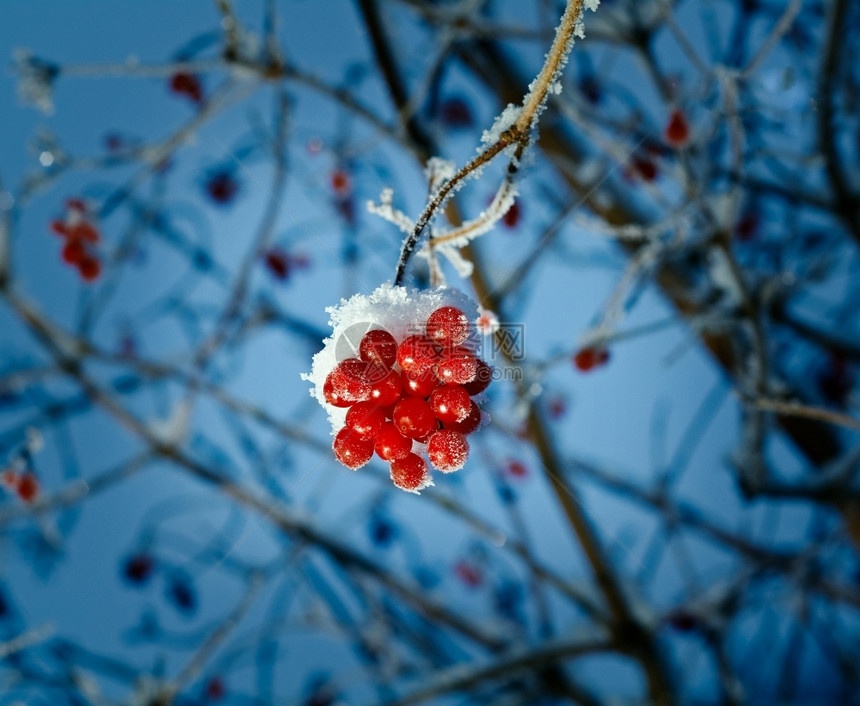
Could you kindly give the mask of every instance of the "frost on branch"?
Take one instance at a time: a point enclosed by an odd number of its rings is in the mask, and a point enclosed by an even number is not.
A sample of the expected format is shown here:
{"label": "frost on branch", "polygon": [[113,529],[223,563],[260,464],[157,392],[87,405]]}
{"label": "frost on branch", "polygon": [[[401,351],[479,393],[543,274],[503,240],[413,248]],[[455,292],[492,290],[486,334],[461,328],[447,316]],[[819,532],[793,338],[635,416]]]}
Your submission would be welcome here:
{"label": "frost on branch", "polygon": [[490,129],[483,131],[481,139],[482,147],[477,148],[479,152],[484,148],[483,146],[496,144],[500,139],[502,134],[516,123],[522,112],[522,106],[512,104],[508,104],[501,114],[496,117],[493,124]]}
{"label": "frost on branch", "polygon": [[[444,286],[445,281],[437,262],[437,255],[444,256],[453,266],[461,278],[470,277],[474,267],[459,251],[472,240],[490,231],[497,222],[503,218],[513,205],[518,193],[517,188],[510,178],[506,176],[487,209],[474,218],[456,227],[442,229],[433,222],[430,226],[430,240],[416,254],[428,260],[435,285]],[[415,228],[415,222],[403,212],[393,206],[393,189],[387,188],[380,193],[379,203],[367,202],[368,211],[397,226],[402,233],[411,234]],[[434,156],[428,161],[425,171],[432,199],[441,187],[452,179],[456,172],[453,163]],[[469,176],[477,177],[481,170],[474,170]],[[501,122],[505,113],[496,120]]]}
{"label": "frost on branch", "polygon": [[36,57],[27,49],[17,49],[14,53],[17,71],[19,75],[18,94],[22,103],[33,105],[46,114],[50,115],[54,113],[53,96],[53,84],[60,71],[57,66]]}
{"label": "frost on branch", "polygon": [[411,233],[415,225],[413,221],[404,213],[393,206],[393,190],[390,188],[384,188],[380,194],[378,205],[371,201],[367,202],[367,211],[378,216],[395,225],[404,233]]}
{"label": "frost on branch", "polygon": [[474,218],[455,228],[442,232],[434,230],[428,243],[419,251],[419,255],[431,261],[431,268],[435,267],[434,254],[442,255],[448,259],[461,277],[469,277],[474,266],[462,256],[460,250],[472,240],[490,231],[505,215],[513,205],[517,194],[516,185],[505,179],[487,209]]}

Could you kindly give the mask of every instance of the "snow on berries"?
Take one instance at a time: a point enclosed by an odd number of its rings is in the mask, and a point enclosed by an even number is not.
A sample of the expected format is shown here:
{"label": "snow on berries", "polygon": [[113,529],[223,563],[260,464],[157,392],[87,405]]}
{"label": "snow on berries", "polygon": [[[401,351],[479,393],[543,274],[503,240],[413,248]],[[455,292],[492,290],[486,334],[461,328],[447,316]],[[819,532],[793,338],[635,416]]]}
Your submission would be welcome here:
{"label": "snow on berries", "polygon": [[311,393],[327,411],[334,435],[333,450],[338,462],[355,471],[370,461],[374,454],[390,464],[390,477],[397,487],[416,494],[433,484],[430,467],[447,474],[462,469],[469,456],[467,436],[481,427],[481,412],[474,398],[484,393],[492,378],[492,368],[476,355],[475,304],[461,293],[443,288],[423,292],[384,284],[369,295],[356,295],[329,310],[333,334],[325,340],[323,349],[314,356],[311,372],[302,377],[314,384]]}

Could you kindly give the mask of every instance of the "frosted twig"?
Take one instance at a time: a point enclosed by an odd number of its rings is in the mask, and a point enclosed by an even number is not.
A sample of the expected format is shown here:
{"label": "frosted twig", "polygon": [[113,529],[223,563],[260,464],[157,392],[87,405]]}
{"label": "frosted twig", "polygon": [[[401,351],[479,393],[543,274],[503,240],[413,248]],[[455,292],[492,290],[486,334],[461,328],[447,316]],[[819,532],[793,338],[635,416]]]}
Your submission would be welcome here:
{"label": "frosted twig", "polygon": [[803,0],[792,0],[786,7],[782,15],[775,25],[765,41],[761,43],[756,53],[746,66],[741,73],[741,77],[747,77],[753,73],[789,29],[792,23],[801,9],[803,4]]}
{"label": "frosted twig", "polygon": [[[485,139],[496,140],[458,171],[436,191],[417,220],[414,229],[404,241],[396,270],[394,282],[397,286],[402,283],[408,261],[413,254],[421,234],[445,202],[464,181],[509,147],[515,146],[508,172],[516,171],[519,161],[533,136],[533,132],[550,91],[555,92],[555,85],[563,68],[575,34],[582,34],[581,17],[585,0],[569,0],[541,71],[532,83],[520,109],[514,109],[510,106],[502,115],[493,130],[485,134]],[[596,2],[589,0],[589,6],[596,9]],[[510,124],[504,124],[511,118]]]}
{"label": "frosted twig", "polygon": [[28,631],[10,639],[0,644],[0,661],[11,655],[50,639],[56,631],[54,626],[49,623],[40,627]]}

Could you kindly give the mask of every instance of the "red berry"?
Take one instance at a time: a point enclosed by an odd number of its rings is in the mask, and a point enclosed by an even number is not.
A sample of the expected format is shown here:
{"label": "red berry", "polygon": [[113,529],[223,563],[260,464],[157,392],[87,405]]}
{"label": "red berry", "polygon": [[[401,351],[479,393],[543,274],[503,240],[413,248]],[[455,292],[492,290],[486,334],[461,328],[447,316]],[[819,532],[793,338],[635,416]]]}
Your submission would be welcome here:
{"label": "red berry", "polygon": [[21,500],[28,503],[32,502],[37,498],[40,489],[38,480],[34,474],[28,472],[20,475],[18,479],[16,491]]}
{"label": "red berry", "polygon": [[667,621],[672,627],[681,632],[689,632],[697,628],[700,623],[696,615],[682,609],[678,609],[667,616]]}
{"label": "red berry", "polygon": [[374,448],[373,442],[368,439],[362,439],[350,429],[344,428],[337,435],[333,443],[333,450],[338,461],[350,469],[355,470],[366,464],[372,456]]}
{"label": "red berry", "polygon": [[486,390],[492,380],[493,368],[481,359],[476,359],[477,364],[476,369],[476,373],[474,379],[463,385],[470,396],[475,396]]}
{"label": "red berry", "polygon": [[667,143],[672,146],[678,148],[685,146],[689,142],[690,132],[689,124],[684,114],[681,110],[676,108],[672,112],[668,123],[664,132],[664,136]]}
{"label": "red berry", "polygon": [[82,242],[77,239],[69,239],[63,248],[61,256],[64,262],[74,265],[80,263],[83,258],[87,256],[86,250]]}
{"label": "red berry", "polygon": [[754,239],[759,229],[759,219],[756,213],[747,213],[739,220],[735,227],[735,234],[738,240],[744,242],[750,241]]}
{"label": "red berry", "polygon": [[101,263],[97,258],[89,255],[86,255],[78,261],[78,266],[80,274],[83,280],[89,282],[93,281],[98,278],[101,272]]}
{"label": "red berry", "polygon": [[368,364],[356,358],[350,358],[339,362],[331,374],[331,379],[334,393],[340,398],[351,403],[368,400],[370,396],[370,384],[366,378]]}
{"label": "red berry", "polygon": [[378,432],[385,423],[385,417],[383,411],[373,402],[368,401],[355,403],[347,413],[345,423],[345,428],[354,432],[359,438],[366,439],[375,437]]}
{"label": "red berry", "polygon": [[98,230],[85,220],[71,227],[68,232],[68,238],[93,243],[98,243],[101,239]]}
{"label": "red berry", "polygon": [[582,372],[588,372],[605,364],[609,359],[609,352],[606,348],[589,346],[580,350],[573,356],[573,361],[576,368]]}
{"label": "red berry", "polygon": [[438,384],[435,374],[431,371],[427,371],[418,375],[403,375],[403,391],[408,395],[421,398],[425,398],[429,396]]}
{"label": "red berry", "polygon": [[654,162],[647,158],[636,155],[634,155],[631,161],[631,164],[634,172],[642,179],[647,182],[652,182],[658,177],[658,168]]}
{"label": "red berry", "polygon": [[[380,407],[387,407],[396,403],[400,398],[402,390],[401,375],[396,371],[392,370],[388,370],[384,377],[371,383],[370,394],[370,400]],[[372,379],[376,376],[371,374],[368,378]]]}
{"label": "red berry", "polygon": [[287,254],[278,249],[271,249],[265,255],[265,264],[270,273],[279,280],[285,280],[289,273],[289,260]]}
{"label": "red berry", "polygon": [[464,434],[454,431],[444,429],[434,433],[428,442],[428,454],[431,464],[440,471],[447,473],[458,471],[464,466],[469,454],[469,445]]}
{"label": "red berry", "polygon": [[196,103],[200,103],[203,98],[202,86],[198,77],[192,74],[184,72],[177,72],[171,77],[170,88],[174,93],[187,96]]}
{"label": "red berry", "polygon": [[359,355],[360,359],[366,362],[371,362],[388,367],[393,366],[397,359],[397,354],[398,350],[397,343],[393,336],[385,330],[372,330],[365,334],[359,345]]}
{"label": "red berry", "polygon": [[218,676],[212,676],[207,683],[205,692],[207,700],[212,701],[219,701],[224,698],[226,691],[223,681]]}
{"label": "red berry", "polygon": [[378,456],[384,460],[388,461],[403,458],[412,451],[412,440],[400,433],[397,428],[393,423],[387,422],[382,425],[375,438],[374,448]]}
{"label": "red berry", "polygon": [[481,425],[481,414],[480,409],[476,403],[472,400],[469,414],[463,420],[456,422],[450,422],[443,425],[445,429],[458,432],[462,434],[467,435],[475,431]]}
{"label": "red berry", "polygon": [[115,133],[109,133],[104,136],[104,144],[107,151],[112,152],[116,152],[121,150],[125,147],[125,142],[121,134]]}
{"label": "red berry", "polygon": [[457,563],[454,568],[454,572],[463,583],[472,588],[478,587],[483,582],[483,577],[481,569],[463,560]]}
{"label": "red berry", "polygon": [[351,406],[354,402],[343,399],[334,389],[333,377],[333,373],[329,373],[324,383],[323,390],[324,397],[327,403],[337,407],[343,408]]}
{"label": "red berry", "polygon": [[438,359],[438,351],[430,338],[422,335],[413,335],[406,338],[400,345],[397,352],[397,361],[404,372],[414,375],[418,375],[431,369]]}
{"label": "red berry", "polygon": [[451,306],[444,306],[431,313],[427,320],[426,327],[427,336],[436,344],[445,347],[459,346],[468,338],[470,331],[470,322],[464,313],[458,308]]}
{"label": "red berry", "polygon": [[437,428],[438,424],[432,409],[428,403],[416,397],[406,397],[396,404],[393,414],[393,422],[399,431],[410,438],[423,442]]}
{"label": "red berry", "polygon": [[567,406],[564,398],[558,397],[551,399],[548,403],[548,409],[550,416],[554,419],[558,419],[564,416],[567,410]]}
{"label": "red berry", "polygon": [[348,195],[351,191],[351,179],[349,173],[342,169],[336,169],[331,173],[330,180],[331,187],[335,194],[341,197]]}
{"label": "red berry", "polygon": [[223,169],[211,173],[206,183],[205,188],[210,198],[217,204],[228,204],[233,200],[239,189],[239,184],[232,172],[228,169]]}
{"label": "red berry", "polygon": [[504,215],[502,219],[504,225],[509,228],[513,228],[517,226],[521,217],[521,208],[519,202],[515,201]]}
{"label": "red berry", "polygon": [[440,117],[444,125],[450,128],[467,128],[472,126],[473,120],[472,112],[469,105],[464,98],[458,96],[454,96],[445,99],[440,106]]}
{"label": "red berry", "polygon": [[146,582],[151,576],[155,566],[154,558],[150,555],[145,553],[139,553],[127,559],[123,567],[123,574],[126,579],[132,583],[141,584]]}
{"label": "red berry", "polygon": [[3,471],[0,475],[0,483],[1,483],[8,488],[13,489],[17,487],[19,475],[14,470],[8,469]]}
{"label": "red berry", "polygon": [[416,491],[421,489],[427,485],[429,481],[429,475],[426,462],[420,457],[413,453],[409,453],[402,458],[392,461],[390,465],[390,472],[391,478],[395,485],[403,490],[412,491]]}
{"label": "red berry", "polygon": [[69,198],[66,202],[66,208],[71,211],[76,211],[80,213],[84,213],[87,211],[87,207],[85,201],[79,198]]}
{"label": "red berry", "polygon": [[58,220],[53,220],[50,224],[50,229],[56,234],[65,237],[69,234],[68,228],[65,222]]}
{"label": "red berry", "polygon": [[463,421],[469,414],[472,402],[468,393],[461,385],[439,385],[430,396],[429,402],[437,419],[444,423]]}
{"label": "red berry", "polygon": [[471,351],[464,347],[459,346],[455,348],[446,350],[436,365],[435,372],[438,380],[444,384],[455,384],[464,385],[474,380],[477,373],[477,359]]}
{"label": "red berry", "polygon": [[509,475],[519,478],[525,478],[528,474],[528,470],[524,464],[517,460],[509,460],[505,469]]}

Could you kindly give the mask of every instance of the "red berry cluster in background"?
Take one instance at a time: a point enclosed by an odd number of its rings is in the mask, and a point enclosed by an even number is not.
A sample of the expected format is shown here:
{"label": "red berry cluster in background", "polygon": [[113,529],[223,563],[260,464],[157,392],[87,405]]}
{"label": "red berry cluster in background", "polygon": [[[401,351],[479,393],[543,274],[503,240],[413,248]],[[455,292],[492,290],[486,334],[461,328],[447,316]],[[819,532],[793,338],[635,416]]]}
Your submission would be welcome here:
{"label": "red berry cluster in background", "polygon": [[430,464],[437,470],[448,473],[460,470],[468,459],[469,445],[466,437],[480,426],[480,410],[472,398],[484,391],[490,383],[492,370],[467,344],[472,327],[465,313],[453,306],[444,306],[432,312],[425,323],[424,332],[407,336],[399,342],[386,330],[370,330],[361,340],[357,357],[340,361],[326,378],[323,389],[326,402],[336,407],[348,408],[344,427],[337,433],[333,445],[335,456],[342,464],[354,470],[366,464],[375,453],[389,463],[392,481],[402,489],[415,492],[427,486],[430,480],[427,462],[413,451],[413,441],[426,445]]}
{"label": "red berry cluster in background", "polygon": [[56,220],[51,223],[51,230],[64,239],[65,243],[61,252],[62,259],[65,263],[77,268],[82,279],[88,283],[98,278],[101,272],[101,263],[95,252],[95,247],[100,241],[100,236],[98,231],[88,219],[87,208],[85,203],[79,199],[68,199],[67,204],[67,215],[65,220]]}
{"label": "red berry cluster in background", "polygon": [[40,491],[40,487],[38,479],[34,473],[28,471],[22,472],[18,472],[12,469],[3,471],[0,477],[0,483],[4,486],[11,492],[17,495],[20,500],[26,503],[32,503],[38,498]]}

